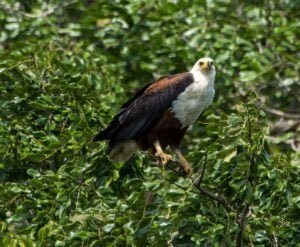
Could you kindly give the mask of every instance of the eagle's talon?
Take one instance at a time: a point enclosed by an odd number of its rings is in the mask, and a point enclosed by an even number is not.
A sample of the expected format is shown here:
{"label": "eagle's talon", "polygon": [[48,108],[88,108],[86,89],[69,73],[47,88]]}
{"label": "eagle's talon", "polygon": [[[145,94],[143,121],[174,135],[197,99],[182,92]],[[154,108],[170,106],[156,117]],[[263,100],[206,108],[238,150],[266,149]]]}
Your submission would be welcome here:
{"label": "eagle's talon", "polygon": [[181,167],[186,175],[189,176],[192,174],[192,170],[189,164],[190,163],[180,163],[181,165]]}
{"label": "eagle's talon", "polygon": [[179,172],[184,176],[188,176],[188,177],[192,175],[192,169],[189,167],[187,167],[183,165],[180,163],[180,166],[179,166],[177,171]]}
{"label": "eagle's talon", "polygon": [[160,160],[160,162],[162,165],[166,165],[171,159],[172,161],[172,156],[163,152],[159,153],[156,153],[155,156],[158,156]]}

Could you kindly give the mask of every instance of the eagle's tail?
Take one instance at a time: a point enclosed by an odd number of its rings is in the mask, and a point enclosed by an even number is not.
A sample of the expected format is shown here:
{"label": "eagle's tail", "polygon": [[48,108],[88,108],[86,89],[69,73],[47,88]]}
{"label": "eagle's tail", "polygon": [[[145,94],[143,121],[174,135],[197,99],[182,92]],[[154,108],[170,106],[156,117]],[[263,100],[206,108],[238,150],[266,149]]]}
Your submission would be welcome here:
{"label": "eagle's tail", "polygon": [[120,127],[120,123],[117,121],[112,121],[112,123],[105,129],[95,136],[93,140],[94,142],[98,141],[109,140],[109,144],[107,148],[106,152],[111,160],[118,162],[124,162],[128,160],[138,149],[138,145],[137,145],[136,141],[130,139],[126,140],[119,140],[118,135],[116,136],[118,132]]}
{"label": "eagle's tail", "polygon": [[99,133],[94,137],[93,142],[105,140],[108,140],[109,139],[108,134],[106,130],[106,129],[104,130]]}
{"label": "eagle's tail", "polygon": [[98,134],[94,137],[93,141],[95,142],[97,141],[110,140],[117,131],[119,129],[120,125],[118,121],[114,120],[112,122],[107,128],[103,130]]}
{"label": "eagle's tail", "polygon": [[138,146],[135,140],[128,140],[123,142],[122,142],[112,146],[109,145],[107,152],[110,159],[117,162],[124,162],[130,159],[133,154],[138,150]]}

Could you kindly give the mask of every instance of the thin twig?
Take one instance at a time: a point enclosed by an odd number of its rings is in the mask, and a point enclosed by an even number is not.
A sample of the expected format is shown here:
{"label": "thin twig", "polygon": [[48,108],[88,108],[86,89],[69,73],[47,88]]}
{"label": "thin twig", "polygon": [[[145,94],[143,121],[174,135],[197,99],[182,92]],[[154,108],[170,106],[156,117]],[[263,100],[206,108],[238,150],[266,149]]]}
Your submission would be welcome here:
{"label": "thin twig", "polygon": [[[247,218],[249,217],[250,213],[251,203],[247,202],[243,210],[240,215],[237,212],[237,217],[236,221],[239,226],[240,229],[236,237],[236,246],[238,247],[242,247],[244,244],[243,240],[244,232],[246,226]],[[253,181],[251,176],[252,174],[252,170],[256,163],[255,156],[255,151],[252,151],[248,157],[249,161],[249,166],[246,175],[246,179],[249,184],[250,187],[254,186]],[[248,141],[251,147],[253,146],[252,131],[252,126],[251,121],[249,115],[247,119],[248,129]]]}
{"label": "thin twig", "polygon": [[186,191],[187,190],[190,188],[186,187],[185,187],[178,184],[172,181],[167,178],[164,179],[171,184],[172,184],[181,189]]}
{"label": "thin twig", "polygon": [[[171,170],[178,175],[182,177],[184,177],[186,174],[179,171],[175,169],[168,163],[165,165]],[[170,162],[177,164],[180,168],[181,166],[181,165],[178,161],[174,160],[170,160]]]}
{"label": "thin twig", "polygon": [[300,114],[286,113],[282,111],[263,106],[262,108],[267,112],[268,112],[277,116],[283,117],[285,118],[296,119],[300,119]]}
{"label": "thin twig", "polygon": [[276,232],[273,232],[274,242],[274,247],[278,247],[278,239],[275,233]]}
{"label": "thin twig", "polygon": [[73,4],[77,2],[77,0],[73,0],[73,1],[62,3],[64,4],[58,4],[54,6],[53,7],[48,9],[47,11],[36,14],[28,13],[24,13],[24,16],[30,18],[42,18],[52,14],[55,12],[56,12],[57,9],[65,7],[69,7],[68,6]]}
{"label": "thin twig", "polygon": [[243,238],[244,230],[246,225],[246,221],[249,215],[250,209],[250,205],[251,204],[247,203],[244,208],[241,215],[237,217],[237,224],[239,225],[240,229],[237,235],[236,244],[237,247],[242,247],[243,245]]}
{"label": "thin twig", "polygon": [[[192,179],[190,175],[189,177],[191,180],[193,187],[197,189],[196,193],[203,195],[204,195],[221,204],[228,212],[233,211],[234,213],[235,209],[233,207],[224,196],[218,193],[210,191],[206,189],[201,186],[201,180],[203,179],[205,168],[204,166],[203,169],[199,179],[198,182],[196,177],[196,179]],[[179,176],[184,177],[185,177],[185,174],[179,172],[172,167],[168,164],[167,165],[168,169],[169,168],[175,173]],[[182,189],[187,190],[187,188],[185,188],[177,184],[174,184],[172,181],[171,183]],[[177,164],[180,165],[180,163],[178,161],[173,160],[171,161]],[[205,159],[205,163],[203,164],[206,164],[207,160],[206,161],[207,157]],[[171,181],[169,180],[165,179],[169,182]],[[200,179],[200,184],[199,182]]]}
{"label": "thin twig", "polygon": [[29,62],[34,62],[34,59],[27,59],[22,61],[21,61],[17,63],[6,68],[0,68],[0,74],[4,72],[5,71],[10,70],[16,67],[17,67],[22,64]]}
{"label": "thin twig", "polygon": [[205,156],[205,157],[201,173],[200,177],[197,183],[197,187],[200,187],[201,183],[203,179],[206,167],[207,160],[207,156],[208,156],[206,151]]}
{"label": "thin twig", "polygon": [[243,82],[248,82],[256,80],[263,75],[271,71],[277,67],[280,66],[281,66],[285,63],[282,61],[280,61],[270,66],[263,71],[259,73],[258,73],[252,78],[246,79],[248,80],[243,80]]}
{"label": "thin twig", "polygon": [[200,193],[201,194],[206,196],[217,202],[219,202],[226,210],[226,211],[230,212],[231,211],[235,211],[234,209],[223,195],[216,193],[210,191],[200,186],[198,187],[195,186],[197,185],[194,185],[195,187]]}

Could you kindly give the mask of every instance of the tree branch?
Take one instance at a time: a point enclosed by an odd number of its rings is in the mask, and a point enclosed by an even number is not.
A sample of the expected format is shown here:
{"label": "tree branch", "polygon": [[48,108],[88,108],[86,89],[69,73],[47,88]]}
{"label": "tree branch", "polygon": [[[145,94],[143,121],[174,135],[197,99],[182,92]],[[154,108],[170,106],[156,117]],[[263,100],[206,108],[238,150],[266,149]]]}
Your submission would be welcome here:
{"label": "tree branch", "polygon": [[[197,190],[196,193],[202,195],[206,196],[215,201],[221,204],[228,212],[235,211],[234,207],[230,204],[226,198],[226,197],[221,194],[214,192],[210,191],[207,189],[202,187],[201,184],[205,171],[206,164],[207,160],[207,155],[206,155],[202,171],[200,176],[199,179],[193,179],[191,175],[190,177],[193,187]],[[185,174],[182,173],[176,170],[169,164],[167,164],[168,169],[169,168],[180,177],[185,177]],[[185,190],[188,189],[181,186],[170,181],[171,180],[166,179],[169,183],[173,184],[178,187]],[[170,162],[173,162],[179,165],[180,167],[180,163],[177,161],[173,160]]]}
{"label": "tree branch", "polygon": [[294,113],[295,114],[291,113],[286,113],[282,111],[268,107],[264,106],[262,106],[263,110],[272,114],[278,116],[291,119],[300,119],[300,114]]}
{"label": "tree branch", "polygon": [[201,174],[199,179],[197,183],[197,187],[200,187],[201,183],[203,179],[206,167],[207,159],[207,153],[206,151],[205,158]]}
{"label": "tree branch", "polygon": [[230,204],[226,198],[221,194],[215,193],[208,190],[200,186],[198,187],[195,186],[197,185],[194,185],[199,192],[201,193],[198,193],[204,195],[221,204],[226,210],[226,211],[230,212],[231,211],[235,211],[235,210],[231,204],[230,206]]}
{"label": "tree branch", "polygon": [[240,229],[240,230],[237,235],[236,242],[236,246],[238,247],[242,247],[243,245],[243,237],[244,231],[246,224],[247,217],[249,216],[250,210],[250,205],[251,204],[247,203],[244,208],[240,216],[238,214],[237,219],[237,224],[239,225]]}

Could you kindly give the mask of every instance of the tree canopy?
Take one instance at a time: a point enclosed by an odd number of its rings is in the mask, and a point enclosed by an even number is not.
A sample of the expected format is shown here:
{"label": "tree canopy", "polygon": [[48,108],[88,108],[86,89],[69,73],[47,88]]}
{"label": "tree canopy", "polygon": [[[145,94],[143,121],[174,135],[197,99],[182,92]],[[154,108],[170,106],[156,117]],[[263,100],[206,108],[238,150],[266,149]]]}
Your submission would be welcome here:
{"label": "tree canopy", "polygon": [[[46,1],[38,0],[3,0],[0,4],[0,225],[0,246],[261,246],[300,246],[300,161],[299,157],[300,143],[299,37],[300,33],[299,4],[293,0],[253,1],[201,0],[193,1],[87,0]],[[150,154],[140,152],[126,163],[112,163],[105,154],[105,143],[92,143],[93,137],[108,124],[123,102],[140,87],[160,76],[189,70],[196,60],[205,56],[213,57],[217,68],[216,96],[213,104],[187,134],[182,147],[194,170],[193,180],[175,171],[176,163],[161,168]]]}

